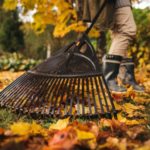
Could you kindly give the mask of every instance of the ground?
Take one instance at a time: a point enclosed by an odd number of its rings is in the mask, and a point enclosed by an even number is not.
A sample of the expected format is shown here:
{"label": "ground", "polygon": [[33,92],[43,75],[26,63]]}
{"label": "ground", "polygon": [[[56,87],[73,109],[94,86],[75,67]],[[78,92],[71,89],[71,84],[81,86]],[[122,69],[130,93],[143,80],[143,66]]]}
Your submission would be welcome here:
{"label": "ground", "polygon": [[[0,149],[5,150],[12,150],[16,149],[20,150],[29,150],[34,148],[37,150],[55,150],[62,149],[66,150],[73,149],[81,149],[120,150],[150,150],[150,85],[150,65],[145,66],[136,70],[136,77],[137,81],[145,86],[146,92],[144,93],[137,93],[132,90],[132,87],[129,88],[127,94],[123,95],[119,95],[113,94],[114,102],[116,107],[118,111],[118,119],[108,119],[90,120],[76,119],[76,120],[68,118],[60,120],[54,119],[39,119],[41,118],[35,120],[28,116],[17,115],[17,114],[9,109],[4,108],[0,108]],[[24,72],[19,72],[15,73],[11,72],[0,72],[0,90],[4,89],[10,83]]]}

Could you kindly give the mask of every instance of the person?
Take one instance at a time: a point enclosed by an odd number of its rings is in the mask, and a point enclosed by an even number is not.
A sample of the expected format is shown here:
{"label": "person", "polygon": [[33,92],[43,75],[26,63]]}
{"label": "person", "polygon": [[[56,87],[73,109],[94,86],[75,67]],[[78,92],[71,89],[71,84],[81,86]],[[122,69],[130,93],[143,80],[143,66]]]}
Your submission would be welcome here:
{"label": "person", "polygon": [[[133,40],[136,36],[136,26],[132,12],[131,4],[130,0],[108,0],[109,6],[107,9],[107,15],[105,15],[105,19],[108,25],[109,19],[113,18],[113,21],[111,21],[113,25],[110,25],[112,40],[112,41],[108,54],[105,55],[102,60],[102,70],[104,75],[110,91],[118,93],[123,93],[127,91],[126,86],[118,85],[117,78],[118,77],[124,85],[128,85],[132,86],[135,91],[139,92],[143,92],[144,88],[137,83],[135,78],[134,71],[134,63],[132,59],[127,57],[127,51],[128,47]],[[95,9],[103,1],[101,0],[82,0],[85,2],[83,11],[83,19],[87,20],[93,15],[93,11],[99,11]],[[100,18],[99,20],[105,20],[101,18]],[[94,16],[97,13],[95,12]],[[112,16],[109,15],[114,15]]]}

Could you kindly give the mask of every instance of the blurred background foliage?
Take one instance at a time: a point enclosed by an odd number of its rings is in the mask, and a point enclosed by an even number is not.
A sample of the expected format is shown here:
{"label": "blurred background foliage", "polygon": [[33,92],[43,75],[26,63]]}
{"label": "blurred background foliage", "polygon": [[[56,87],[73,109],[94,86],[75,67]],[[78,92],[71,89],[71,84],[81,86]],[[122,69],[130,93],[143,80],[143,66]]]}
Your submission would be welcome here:
{"label": "blurred background foliage", "polygon": [[24,48],[24,37],[23,33],[20,29],[21,25],[22,25],[21,22],[18,21],[18,15],[16,10],[8,11],[8,12],[1,10],[0,11],[0,49],[3,49],[4,51],[13,52],[21,50]]}
{"label": "blurred background foliage", "polygon": [[[11,71],[27,70],[31,68],[40,62],[39,60],[45,59],[59,49],[77,38],[79,34],[85,30],[85,25],[82,24],[80,20],[77,20],[77,15],[72,5],[68,1],[62,0],[60,4],[58,1],[51,0],[51,3],[46,7],[50,9],[49,11],[45,9],[44,1],[41,1],[41,7],[37,8],[39,12],[34,15],[36,21],[32,22],[24,23],[19,19],[19,15],[16,0],[2,0],[0,3],[0,70],[13,70]],[[128,51],[130,56],[133,56],[135,61],[137,65],[141,66],[149,63],[150,59],[150,8],[141,9],[137,9],[133,8],[134,15],[137,26],[137,36],[135,40],[132,44]],[[93,35],[91,39],[93,44],[100,59],[101,59],[102,55],[108,51],[110,43],[110,36],[109,32],[102,33],[98,36],[94,29],[91,35],[95,34],[96,36],[95,38]],[[28,0],[23,0],[24,14],[30,10],[34,9],[35,3]],[[54,5],[57,5],[58,11],[50,10]],[[46,16],[43,15],[46,14]]]}
{"label": "blurred background foliage", "polygon": [[129,50],[129,55],[134,57],[136,64],[142,65],[146,63],[150,63],[150,9],[148,8],[144,9],[133,9],[133,12],[134,16],[137,26],[137,33],[135,41],[132,44]]}

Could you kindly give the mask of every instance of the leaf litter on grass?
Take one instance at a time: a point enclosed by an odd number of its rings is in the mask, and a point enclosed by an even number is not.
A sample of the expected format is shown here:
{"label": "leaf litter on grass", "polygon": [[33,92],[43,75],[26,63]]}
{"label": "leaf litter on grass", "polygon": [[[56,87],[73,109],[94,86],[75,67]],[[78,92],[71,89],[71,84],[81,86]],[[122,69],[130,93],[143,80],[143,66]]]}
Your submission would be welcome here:
{"label": "leaf litter on grass", "polygon": [[[126,95],[113,95],[115,105],[118,111],[118,120],[114,119],[104,119],[93,121],[88,120],[84,121],[72,120],[69,118],[59,120],[52,123],[46,123],[46,128],[39,124],[39,121],[35,121],[33,120],[29,122],[23,121],[16,121],[16,117],[14,120],[14,123],[12,118],[7,127],[1,125],[0,132],[0,149],[4,150],[11,150],[18,149],[29,150],[34,148],[38,150],[52,150],[87,149],[96,149],[105,150],[103,149],[112,150],[131,150],[129,149],[138,150],[150,150],[150,119],[149,115],[150,97],[150,86],[148,76],[149,78],[149,72],[144,76],[144,80],[138,79],[139,75],[136,73],[137,81],[141,82],[146,88],[146,93],[135,93],[130,87]],[[3,88],[12,81],[11,77],[12,73],[10,73],[10,80],[8,77],[8,71],[7,73],[7,84],[6,81],[6,77],[4,82],[1,76],[0,81],[0,88]],[[19,76],[19,72],[18,75],[14,75],[17,77]]]}

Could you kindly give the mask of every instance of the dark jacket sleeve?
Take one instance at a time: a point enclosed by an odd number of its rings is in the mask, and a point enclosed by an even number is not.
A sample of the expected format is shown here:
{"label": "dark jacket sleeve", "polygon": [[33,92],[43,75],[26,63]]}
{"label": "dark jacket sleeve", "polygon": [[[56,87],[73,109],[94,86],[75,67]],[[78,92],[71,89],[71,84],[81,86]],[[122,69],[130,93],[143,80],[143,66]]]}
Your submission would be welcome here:
{"label": "dark jacket sleeve", "polygon": [[108,28],[110,25],[112,23],[115,6],[115,0],[82,0],[83,4],[83,13],[82,17],[83,21],[86,21],[91,22],[105,1],[107,1],[107,3],[104,9],[100,15],[97,21],[96,26],[101,28],[102,29],[104,27]]}
{"label": "dark jacket sleeve", "polygon": [[122,7],[131,6],[131,0],[116,0],[115,8],[121,8]]}

